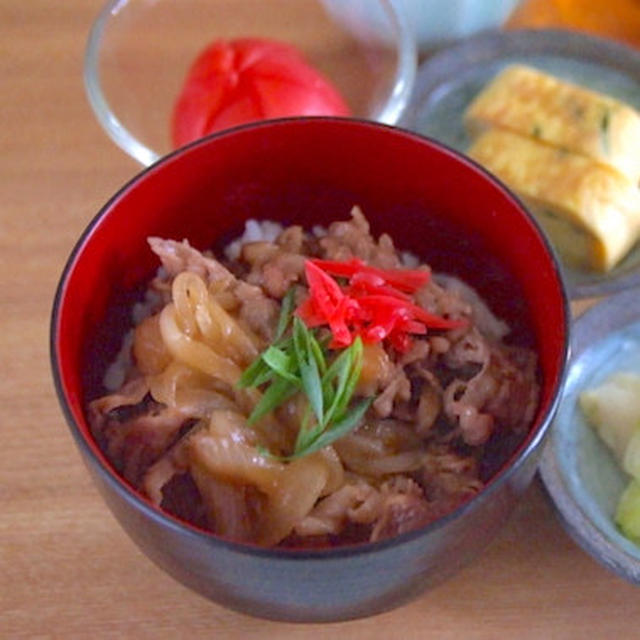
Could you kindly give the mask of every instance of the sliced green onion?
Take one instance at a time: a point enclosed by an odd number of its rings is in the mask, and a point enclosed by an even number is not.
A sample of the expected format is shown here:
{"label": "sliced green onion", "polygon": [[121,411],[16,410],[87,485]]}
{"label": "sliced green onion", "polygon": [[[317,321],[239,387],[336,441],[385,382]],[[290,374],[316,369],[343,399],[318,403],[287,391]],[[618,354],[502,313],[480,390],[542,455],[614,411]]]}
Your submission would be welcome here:
{"label": "sliced green onion", "polygon": [[288,354],[281,349],[275,346],[270,346],[262,355],[262,361],[277,374],[295,384],[300,383],[300,378],[294,374],[295,368],[294,359]]}
{"label": "sliced green onion", "polygon": [[288,328],[292,316],[295,300],[295,291],[293,287],[291,287],[284,296],[282,300],[280,314],[274,338],[274,343],[280,340]]}
{"label": "sliced green onion", "polygon": [[268,365],[263,361],[262,356],[259,356],[247,367],[240,378],[238,385],[239,388],[247,388],[259,386],[258,380],[260,376],[266,373],[272,373]]}
{"label": "sliced green onion", "polygon": [[247,421],[249,424],[253,424],[269,413],[273,411],[280,406],[289,398],[297,392],[298,387],[287,380],[277,376],[272,383],[267,389],[262,397],[253,410]]}
{"label": "sliced green onion", "polygon": [[[266,349],[244,372],[239,383],[240,387],[258,387],[269,383],[247,421],[251,425],[279,407],[294,394],[302,391],[308,402],[296,439],[293,454],[277,458],[285,461],[301,457],[319,450],[343,436],[358,425],[373,399],[365,399],[349,411],[349,406],[362,370],[363,350],[362,340],[358,337],[328,365],[326,355],[328,351],[326,341],[319,341],[314,332],[299,318],[294,315],[290,336],[285,339],[281,333],[278,341]],[[289,311],[280,317],[292,317]],[[285,331],[290,327],[287,320]]]}
{"label": "sliced green onion", "polygon": [[368,398],[363,400],[352,410],[338,422],[334,423],[331,429],[323,431],[320,435],[311,441],[303,448],[298,449],[287,459],[291,460],[305,456],[320,450],[328,446],[354,429],[361,421],[372,402],[374,398]]}

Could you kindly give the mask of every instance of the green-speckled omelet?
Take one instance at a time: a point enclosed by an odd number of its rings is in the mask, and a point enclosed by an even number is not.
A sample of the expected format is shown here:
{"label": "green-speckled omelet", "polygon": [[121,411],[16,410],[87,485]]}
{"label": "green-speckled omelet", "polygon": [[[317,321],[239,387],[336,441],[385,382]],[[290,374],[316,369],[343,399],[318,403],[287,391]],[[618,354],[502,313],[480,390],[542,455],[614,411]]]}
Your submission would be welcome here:
{"label": "green-speckled omelet", "polygon": [[545,144],[503,129],[490,129],[477,137],[467,152],[469,156],[484,166],[515,191],[533,210],[561,253],[574,265],[602,271],[608,270],[621,260],[635,242],[640,232],[640,192],[636,186],[621,174],[599,164],[587,157]]}
{"label": "green-speckled omelet", "polygon": [[640,179],[640,114],[630,106],[611,97],[576,85],[524,65],[510,65],[498,74],[471,103],[465,115],[465,123],[472,137],[489,128],[502,128],[556,147],[582,155],[618,171],[637,184]]}

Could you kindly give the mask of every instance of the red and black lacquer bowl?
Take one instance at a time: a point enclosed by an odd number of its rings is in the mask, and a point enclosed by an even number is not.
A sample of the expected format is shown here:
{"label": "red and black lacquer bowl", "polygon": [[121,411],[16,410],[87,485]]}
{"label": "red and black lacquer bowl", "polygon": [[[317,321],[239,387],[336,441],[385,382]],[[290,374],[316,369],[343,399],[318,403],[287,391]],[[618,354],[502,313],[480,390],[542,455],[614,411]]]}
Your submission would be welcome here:
{"label": "red and black lacquer bowl", "polygon": [[[294,621],[332,621],[367,616],[395,607],[450,575],[481,552],[496,535],[534,475],[541,448],[557,404],[564,377],[568,346],[569,311],[558,265],[543,234],[519,201],[501,184],[463,156],[418,135],[383,125],[347,119],[313,118],[276,121],[232,130],[196,143],[159,161],[129,182],[97,214],[75,246],[62,275],[54,303],[51,327],[51,359],[59,400],[81,454],[107,504],[126,532],[148,557],[180,581],[222,605],[257,616]],[[199,249],[219,246],[241,232],[246,219],[257,218],[310,226],[345,218],[354,204],[362,206],[376,234],[388,231],[398,247],[416,253],[436,270],[456,275],[469,282],[512,327],[512,340],[537,349],[541,387],[540,403],[529,435],[510,451],[495,451],[495,473],[483,491],[452,513],[422,529],[380,543],[315,550],[263,549],[225,541],[158,510],[116,473],[94,441],[87,420],[86,403],[100,392],[99,382],[107,364],[114,357],[127,326],[117,309],[153,275],[157,265],[145,242],[149,235],[188,240]]]}

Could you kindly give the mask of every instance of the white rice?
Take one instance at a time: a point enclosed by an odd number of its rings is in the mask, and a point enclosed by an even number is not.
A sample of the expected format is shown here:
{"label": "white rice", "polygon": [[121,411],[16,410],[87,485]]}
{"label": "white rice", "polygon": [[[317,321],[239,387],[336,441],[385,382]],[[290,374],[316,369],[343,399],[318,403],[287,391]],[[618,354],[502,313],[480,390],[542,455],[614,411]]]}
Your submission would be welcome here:
{"label": "white rice", "polygon": [[409,269],[415,269],[417,268],[422,264],[418,257],[414,254],[408,251],[404,251],[400,253],[400,259],[403,266]]}
{"label": "white rice", "polygon": [[103,377],[103,386],[110,392],[114,392],[121,388],[125,381],[127,373],[132,366],[132,349],[134,338],[134,330],[130,329],[124,336],[120,350],[115,359],[108,367]]}
{"label": "white rice", "polygon": [[[153,311],[160,306],[162,299],[160,293],[147,288],[143,301],[137,302],[133,305],[132,312],[132,319],[135,326],[139,325],[143,320],[150,316]],[[156,276],[160,279],[164,279],[166,276],[166,270],[161,266],[157,271]]]}
{"label": "white rice", "polygon": [[[132,350],[134,339],[134,329],[130,329],[124,336],[121,345],[120,349],[114,360],[107,368],[103,377],[103,385],[110,392],[115,392],[125,383],[127,374],[133,365],[132,354]],[[138,326],[142,321],[153,313],[158,307],[162,300],[161,295],[153,290],[147,289],[143,300],[134,304],[131,311],[131,317],[134,327]],[[167,274],[163,267],[159,267],[157,271],[157,277],[163,277]]]}
{"label": "white rice", "polygon": [[240,256],[242,246],[246,243],[263,241],[268,242],[274,242],[283,230],[282,224],[267,220],[263,221],[258,221],[254,219],[249,219],[245,224],[244,234],[227,245],[224,250],[225,256],[230,260],[237,260]]}
{"label": "white rice", "polygon": [[[237,260],[240,256],[241,248],[245,243],[262,241],[269,242],[274,242],[285,228],[279,223],[268,220],[260,221],[253,219],[249,219],[245,224],[245,228],[243,234],[234,240],[224,249],[225,257],[230,260]],[[320,225],[314,225],[311,230],[314,236],[321,238],[327,235],[328,232],[326,228]]]}

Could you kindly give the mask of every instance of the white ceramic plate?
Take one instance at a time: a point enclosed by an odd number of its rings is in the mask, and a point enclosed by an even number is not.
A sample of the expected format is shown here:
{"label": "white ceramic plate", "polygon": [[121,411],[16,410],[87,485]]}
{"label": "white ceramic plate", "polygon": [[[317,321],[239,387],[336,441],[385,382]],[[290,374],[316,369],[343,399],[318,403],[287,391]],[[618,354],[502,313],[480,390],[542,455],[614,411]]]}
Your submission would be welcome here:
{"label": "white ceramic plate", "polygon": [[[473,98],[493,76],[505,66],[517,62],[531,65],[565,79],[614,96],[640,109],[640,52],[609,40],[561,30],[520,30],[487,33],[468,39],[463,43],[444,50],[427,59],[419,68],[412,100],[400,124],[463,152],[470,143],[462,123],[463,113]],[[606,275],[581,272],[563,265],[563,272],[569,296],[574,299],[613,293],[640,284],[640,246],[636,246],[620,265]]]}

